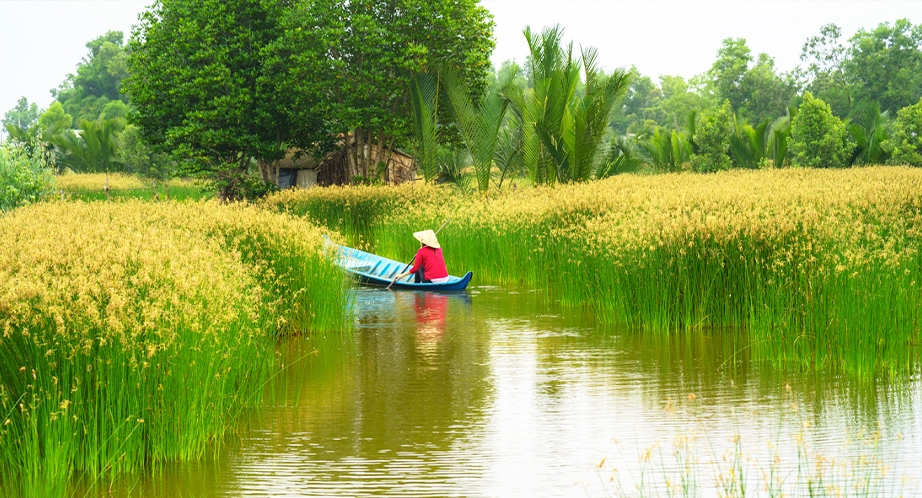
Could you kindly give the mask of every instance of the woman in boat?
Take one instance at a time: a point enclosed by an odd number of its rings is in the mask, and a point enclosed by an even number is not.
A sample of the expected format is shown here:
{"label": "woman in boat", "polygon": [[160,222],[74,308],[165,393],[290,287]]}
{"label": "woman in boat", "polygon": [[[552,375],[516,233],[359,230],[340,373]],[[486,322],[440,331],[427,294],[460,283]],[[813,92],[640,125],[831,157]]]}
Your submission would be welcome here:
{"label": "woman in boat", "polygon": [[447,270],[439,243],[433,230],[425,230],[412,234],[418,240],[419,240],[422,246],[417,253],[414,259],[414,264],[412,268],[394,277],[394,281],[411,274],[416,274],[415,283],[443,283],[447,282],[449,278]]}

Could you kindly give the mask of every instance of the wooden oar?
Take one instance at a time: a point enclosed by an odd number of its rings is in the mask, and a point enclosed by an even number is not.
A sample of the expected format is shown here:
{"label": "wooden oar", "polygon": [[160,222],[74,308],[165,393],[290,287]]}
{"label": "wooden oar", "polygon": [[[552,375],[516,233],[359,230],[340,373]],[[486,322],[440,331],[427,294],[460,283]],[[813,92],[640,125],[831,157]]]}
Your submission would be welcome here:
{"label": "wooden oar", "polygon": [[[435,233],[436,235],[450,222],[450,218],[448,218],[439,228]],[[406,272],[412,265],[413,261],[411,261],[400,273]],[[392,285],[396,282],[396,277],[387,287],[388,290],[390,290]]]}

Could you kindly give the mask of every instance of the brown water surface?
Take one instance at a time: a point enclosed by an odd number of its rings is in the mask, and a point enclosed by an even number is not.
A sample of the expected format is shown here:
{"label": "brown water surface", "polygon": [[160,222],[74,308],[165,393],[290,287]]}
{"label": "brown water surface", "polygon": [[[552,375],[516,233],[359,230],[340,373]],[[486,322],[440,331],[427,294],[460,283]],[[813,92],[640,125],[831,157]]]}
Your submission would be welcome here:
{"label": "brown water surface", "polygon": [[172,465],[92,489],[86,496],[204,497],[251,496],[598,496],[717,495],[744,489],[747,495],[807,494],[811,489],[862,495],[922,494],[922,423],[918,413],[922,386],[916,378],[884,383],[856,383],[820,375],[783,375],[776,369],[749,363],[744,338],[732,330],[702,331],[667,338],[630,330],[599,328],[587,313],[561,310],[539,293],[476,286],[463,294],[446,295],[368,290],[357,290],[354,313],[356,330],[350,338],[289,339],[279,347],[286,369],[269,388],[262,406],[249,415],[212,461],[200,464]]}

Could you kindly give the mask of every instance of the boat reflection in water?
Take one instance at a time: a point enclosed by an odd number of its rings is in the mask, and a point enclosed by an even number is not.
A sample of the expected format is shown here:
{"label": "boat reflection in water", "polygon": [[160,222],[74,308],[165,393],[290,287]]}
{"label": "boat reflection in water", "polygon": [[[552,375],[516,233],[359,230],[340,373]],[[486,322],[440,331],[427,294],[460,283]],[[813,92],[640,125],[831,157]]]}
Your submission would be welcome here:
{"label": "boat reflection in water", "polygon": [[430,293],[417,293],[414,297],[417,322],[417,351],[424,356],[434,355],[439,343],[444,336],[449,296]]}

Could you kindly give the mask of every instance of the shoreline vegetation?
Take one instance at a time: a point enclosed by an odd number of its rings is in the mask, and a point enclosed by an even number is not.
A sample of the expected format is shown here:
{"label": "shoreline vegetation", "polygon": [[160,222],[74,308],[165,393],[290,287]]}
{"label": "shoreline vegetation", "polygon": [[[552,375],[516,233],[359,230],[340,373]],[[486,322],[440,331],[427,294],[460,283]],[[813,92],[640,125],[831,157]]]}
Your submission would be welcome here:
{"label": "shoreline vegetation", "polygon": [[281,191],[256,204],[221,204],[215,201],[153,202],[138,199],[107,202],[51,201],[18,208],[0,217],[0,357],[0,410],[0,488],[22,496],[66,496],[71,482],[93,482],[175,461],[195,461],[216,450],[243,410],[256,404],[268,379],[279,369],[273,346],[285,334],[345,332],[350,285],[323,252],[320,234],[403,261],[417,250],[411,232],[452,221],[440,235],[449,268],[474,272],[479,284],[516,283],[539,289],[569,308],[590,310],[600,323],[625,325],[655,336],[704,331],[736,334],[747,358],[783,369],[823,372],[861,378],[904,377],[918,371],[920,240],[922,208],[922,170],[905,167],[868,167],[843,170],[799,169],[737,170],[709,174],[622,175],[593,182],[464,194],[452,187],[421,184],[336,187]]}
{"label": "shoreline vegetation", "polygon": [[517,282],[548,291],[566,305],[591,309],[601,323],[617,323],[665,334],[678,331],[721,328],[730,333],[745,334],[752,358],[783,368],[824,371],[867,377],[910,374],[918,371],[920,303],[920,211],[922,207],[922,170],[904,167],[869,167],[844,170],[790,169],[721,172],[714,174],[623,175],[595,182],[494,192],[464,196],[449,188],[426,186],[375,187],[363,186],[283,191],[264,201],[268,207],[302,217],[347,235],[348,242],[388,257],[404,260],[416,250],[411,232],[439,225],[450,217],[451,225],[440,234],[449,268],[473,272],[479,284]]}
{"label": "shoreline vegetation", "polygon": [[49,202],[21,208],[0,217],[0,325],[0,379],[0,425],[0,481],[5,492],[21,496],[64,496],[73,479],[91,481],[172,461],[193,461],[215,451],[243,409],[255,405],[277,362],[273,347],[281,335],[344,330],[345,283],[321,250],[320,229],[302,220],[245,205],[220,205],[216,202]]}

